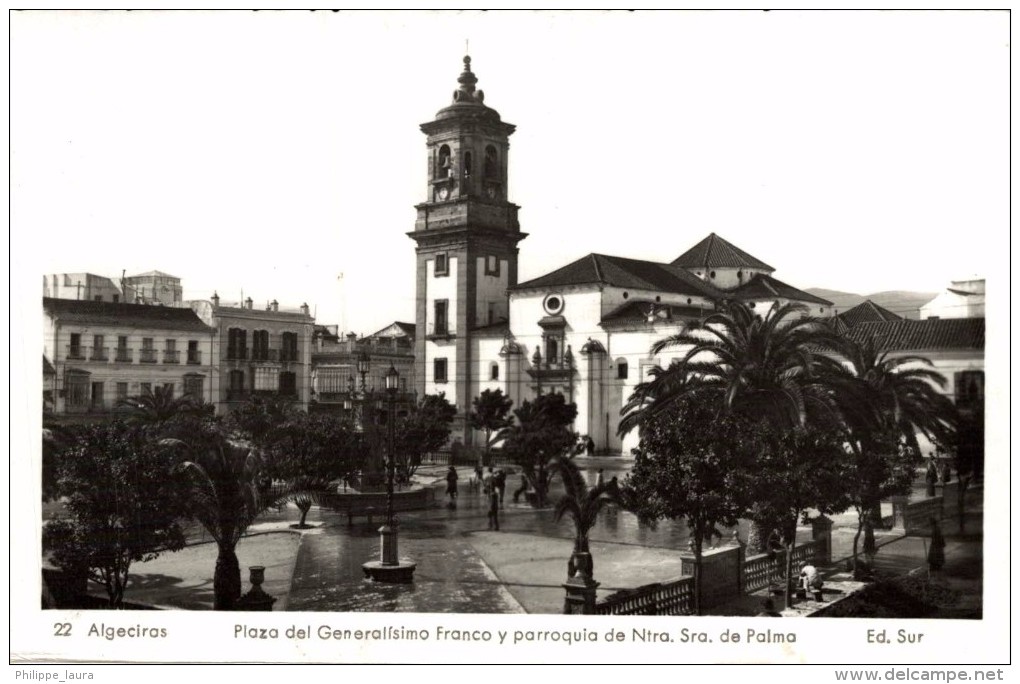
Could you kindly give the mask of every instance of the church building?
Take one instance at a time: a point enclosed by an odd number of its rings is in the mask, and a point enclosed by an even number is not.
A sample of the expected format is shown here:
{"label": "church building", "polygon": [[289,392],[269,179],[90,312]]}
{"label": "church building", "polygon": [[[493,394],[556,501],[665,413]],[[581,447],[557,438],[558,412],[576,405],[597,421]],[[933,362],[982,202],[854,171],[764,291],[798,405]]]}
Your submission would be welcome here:
{"label": "church building", "polygon": [[437,113],[435,120],[420,126],[428,141],[428,200],[418,205],[415,229],[408,235],[417,242],[415,389],[419,394],[444,392],[459,410],[453,436],[467,444],[480,443],[465,422],[473,400],[483,391],[500,389],[518,405],[542,393],[559,392],[578,406],[575,431],[591,437],[600,453],[626,453],[637,444],[637,434],[616,435],[621,410],[636,385],[647,378],[648,369],[682,356],[682,349],[651,357],[649,350],[655,341],[678,332],[686,321],[700,319],[725,299],[739,298],[766,312],[775,302],[806,304],[811,314],[824,318],[834,314],[832,303],[775,279],[771,266],[712,233],[667,264],[593,253],[528,282],[517,283],[518,242],[526,237],[517,220],[518,206],[508,199],[508,138],[516,129],[485,103],[468,56],[451,104]]}

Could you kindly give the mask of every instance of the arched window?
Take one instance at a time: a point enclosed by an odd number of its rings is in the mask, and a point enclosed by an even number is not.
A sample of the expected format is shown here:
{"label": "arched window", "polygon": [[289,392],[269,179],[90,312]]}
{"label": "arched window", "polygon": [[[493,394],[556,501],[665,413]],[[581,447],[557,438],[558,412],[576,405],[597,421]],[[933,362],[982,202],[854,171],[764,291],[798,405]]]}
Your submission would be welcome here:
{"label": "arched window", "polygon": [[552,336],[546,337],[546,361],[549,363],[559,363],[559,350],[558,339]]}
{"label": "arched window", "polygon": [[450,158],[451,154],[449,146],[443,144],[439,149],[436,176],[438,178],[447,178],[450,176],[451,164]]}
{"label": "arched window", "polygon": [[469,178],[472,173],[472,155],[470,151],[465,151],[463,159],[464,159],[464,177]]}
{"label": "arched window", "polygon": [[496,363],[492,363],[490,366],[490,380],[499,380],[499,365]]}
{"label": "arched window", "polygon": [[484,173],[486,179],[498,179],[499,174],[498,163],[498,154],[496,148],[490,145],[485,148]]}

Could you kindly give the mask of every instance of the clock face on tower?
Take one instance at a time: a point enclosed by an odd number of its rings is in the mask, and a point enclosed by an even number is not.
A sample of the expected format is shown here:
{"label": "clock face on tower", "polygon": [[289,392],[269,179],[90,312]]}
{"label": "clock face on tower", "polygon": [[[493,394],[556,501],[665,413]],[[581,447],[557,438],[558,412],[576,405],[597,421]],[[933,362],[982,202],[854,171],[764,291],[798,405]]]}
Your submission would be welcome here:
{"label": "clock face on tower", "polygon": [[448,198],[449,194],[449,187],[445,186],[441,186],[437,191],[437,196],[440,201],[444,201]]}

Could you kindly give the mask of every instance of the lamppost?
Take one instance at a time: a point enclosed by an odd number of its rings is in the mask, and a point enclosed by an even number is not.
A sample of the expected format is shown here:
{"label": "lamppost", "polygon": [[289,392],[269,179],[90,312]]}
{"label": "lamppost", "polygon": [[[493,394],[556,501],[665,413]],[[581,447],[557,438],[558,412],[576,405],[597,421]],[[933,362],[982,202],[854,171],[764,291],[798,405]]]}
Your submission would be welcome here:
{"label": "lamppost", "polygon": [[394,481],[395,473],[395,403],[399,377],[399,373],[391,363],[391,367],[384,376],[388,407],[388,438],[386,468],[386,523],[379,530],[381,536],[380,543],[380,560],[363,563],[363,570],[367,576],[376,581],[391,583],[409,583],[413,581],[413,574],[416,566],[414,562],[406,560],[400,561],[398,553],[398,523],[393,514]]}

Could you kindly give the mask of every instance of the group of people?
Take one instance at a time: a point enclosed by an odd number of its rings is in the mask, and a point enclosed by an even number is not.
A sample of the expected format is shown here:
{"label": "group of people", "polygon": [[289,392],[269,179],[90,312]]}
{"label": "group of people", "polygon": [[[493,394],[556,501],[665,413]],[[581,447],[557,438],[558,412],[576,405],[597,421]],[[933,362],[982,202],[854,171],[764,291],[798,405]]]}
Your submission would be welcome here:
{"label": "group of people", "polygon": [[[503,507],[503,502],[506,486],[506,472],[502,469],[494,469],[491,465],[485,471],[480,463],[475,466],[474,477],[471,482],[473,486],[481,485],[482,491],[488,502],[488,521],[489,529],[499,530],[499,509]],[[450,465],[446,476],[447,482],[446,494],[450,499],[448,506],[452,509],[456,508],[456,502],[459,495],[457,486],[458,476],[455,467]]]}

